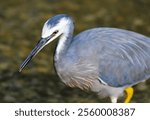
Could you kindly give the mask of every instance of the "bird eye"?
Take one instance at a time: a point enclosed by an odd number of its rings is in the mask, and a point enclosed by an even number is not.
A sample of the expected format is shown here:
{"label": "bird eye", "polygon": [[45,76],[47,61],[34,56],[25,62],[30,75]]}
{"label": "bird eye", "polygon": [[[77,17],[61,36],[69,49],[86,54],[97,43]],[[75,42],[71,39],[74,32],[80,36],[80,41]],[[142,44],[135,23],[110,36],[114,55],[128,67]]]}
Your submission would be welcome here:
{"label": "bird eye", "polygon": [[57,30],[53,32],[53,36],[54,35],[58,33],[58,30]]}

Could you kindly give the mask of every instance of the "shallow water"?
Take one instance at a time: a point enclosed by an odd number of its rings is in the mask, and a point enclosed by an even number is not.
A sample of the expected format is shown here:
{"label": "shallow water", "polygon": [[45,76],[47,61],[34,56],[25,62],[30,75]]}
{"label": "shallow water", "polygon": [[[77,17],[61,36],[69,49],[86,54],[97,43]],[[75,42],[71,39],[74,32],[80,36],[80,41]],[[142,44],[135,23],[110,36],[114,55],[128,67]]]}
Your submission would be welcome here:
{"label": "shallow water", "polygon": [[[21,74],[18,71],[20,65],[39,39],[41,34],[41,30],[44,22],[50,17],[60,13],[65,13],[70,15],[74,18],[75,22],[75,34],[89,28],[104,26],[110,27],[114,27],[126,29],[138,32],[145,35],[150,36],[150,26],[149,22],[150,18],[149,9],[150,5],[150,1],[146,0],[127,1],[113,0],[92,0],[94,1],[88,0],[83,1],[79,0],[74,1],[72,0],[47,0],[43,1],[39,0],[22,1],[16,0],[10,0],[8,1],[0,0],[0,42],[0,102],[110,102],[108,98],[103,99],[99,99],[94,93],[90,92],[85,92],[78,89],[77,88],[73,89],[65,86],[59,79],[54,69],[53,64],[53,54],[56,43],[55,41],[50,45],[43,49],[32,61]],[[135,94],[131,102],[150,102],[150,79],[146,82],[134,86],[135,90]],[[119,99],[119,103],[123,101],[123,97]]]}

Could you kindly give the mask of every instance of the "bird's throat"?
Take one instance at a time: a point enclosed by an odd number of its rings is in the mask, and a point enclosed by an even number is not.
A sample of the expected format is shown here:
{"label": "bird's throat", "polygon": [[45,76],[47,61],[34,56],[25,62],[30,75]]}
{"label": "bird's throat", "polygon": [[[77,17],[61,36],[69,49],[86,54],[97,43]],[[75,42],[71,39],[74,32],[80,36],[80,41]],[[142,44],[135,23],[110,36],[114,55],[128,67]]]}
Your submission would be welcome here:
{"label": "bird's throat", "polygon": [[69,35],[62,34],[62,35],[59,40],[56,48],[55,57],[55,61],[58,61],[60,59],[66,54],[67,50],[69,47],[71,43],[72,39],[72,34],[67,34]]}

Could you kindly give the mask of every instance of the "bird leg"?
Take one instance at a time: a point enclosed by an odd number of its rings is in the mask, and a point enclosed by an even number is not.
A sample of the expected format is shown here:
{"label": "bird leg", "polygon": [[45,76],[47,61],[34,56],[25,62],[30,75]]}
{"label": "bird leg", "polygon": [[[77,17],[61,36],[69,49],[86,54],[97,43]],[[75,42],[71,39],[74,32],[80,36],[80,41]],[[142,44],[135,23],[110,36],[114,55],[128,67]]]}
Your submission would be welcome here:
{"label": "bird leg", "polygon": [[110,98],[112,103],[117,103],[117,97],[111,96]]}
{"label": "bird leg", "polygon": [[126,98],[124,102],[125,103],[129,103],[130,102],[132,97],[134,93],[134,89],[131,87],[129,87],[125,89],[126,94]]}

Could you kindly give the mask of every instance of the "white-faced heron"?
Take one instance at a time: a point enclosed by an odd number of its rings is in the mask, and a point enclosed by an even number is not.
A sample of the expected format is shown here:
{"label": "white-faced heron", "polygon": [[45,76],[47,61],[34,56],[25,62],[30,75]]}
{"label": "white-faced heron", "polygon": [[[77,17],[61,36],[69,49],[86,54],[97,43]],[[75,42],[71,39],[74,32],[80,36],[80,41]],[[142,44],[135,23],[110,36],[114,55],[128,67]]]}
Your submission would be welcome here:
{"label": "white-faced heron", "polygon": [[133,94],[133,90],[132,86],[140,82],[144,81],[150,77],[150,38],[140,34],[131,31],[114,28],[108,28],[104,27],[91,29],[84,31],[74,37],[73,38],[74,24],[72,19],[70,16],[63,14],[59,14],[47,20],[44,25],[42,32],[41,39],[25,60],[20,67],[20,72],[24,68],[31,59],[46,45],[51,42],[58,37],[60,38],[55,52],[54,60],[57,73],[63,82],[67,85],[71,87],[78,87],[85,90],[90,90],[97,93],[100,96],[104,97],[108,96],[111,98],[111,102],[117,102],[118,97],[123,94],[124,91],[126,91],[127,95],[125,102],[130,102]]}

